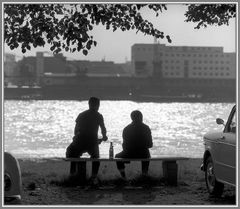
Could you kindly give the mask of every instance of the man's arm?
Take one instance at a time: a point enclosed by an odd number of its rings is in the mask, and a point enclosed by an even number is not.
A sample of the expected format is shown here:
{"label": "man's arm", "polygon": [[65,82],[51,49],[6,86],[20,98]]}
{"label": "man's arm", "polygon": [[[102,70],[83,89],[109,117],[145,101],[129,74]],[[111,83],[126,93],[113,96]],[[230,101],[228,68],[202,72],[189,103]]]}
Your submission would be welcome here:
{"label": "man's arm", "polygon": [[106,128],[104,122],[103,116],[101,115],[100,121],[100,125],[99,123],[101,130],[101,132],[103,137],[103,141],[107,141],[108,138],[106,134],[107,133]]}
{"label": "man's arm", "polygon": [[153,146],[152,138],[151,131],[149,127],[147,127],[147,138],[146,136],[147,140],[147,147],[150,148]]}
{"label": "man's arm", "polygon": [[81,122],[81,114],[79,114],[76,119],[75,122],[74,134],[75,136],[80,132]]}
{"label": "man's arm", "polygon": [[127,142],[126,144],[127,136],[127,130],[126,126],[123,130],[122,136],[123,140],[122,146],[123,150],[126,150],[127,148]]}
{"label": "man's arm", "polygon": [[76,122],[74,130],[74,135],[76,136],[79,131],[79,127],[77,122]]}

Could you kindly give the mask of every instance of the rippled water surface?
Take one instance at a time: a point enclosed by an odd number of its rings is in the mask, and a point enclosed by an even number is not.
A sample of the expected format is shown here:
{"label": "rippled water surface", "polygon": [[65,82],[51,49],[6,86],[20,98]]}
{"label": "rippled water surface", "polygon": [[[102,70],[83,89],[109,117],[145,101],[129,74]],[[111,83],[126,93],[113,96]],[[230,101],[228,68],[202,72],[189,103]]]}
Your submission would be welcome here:
{"label": "rippled water surface", "polygon": [[[151,150],[151,156],[168,155],[174,155],[194,157],[202,157],[204,148],[202,139],[203,134],[211,130],[216,131],[221,131],[223,127],[216,124],[215,120],[218,116],[226,120],[233,104],[225,103],[140,103],[129,101],[102,101],[99,111],[104,117],[109,140],[113,141],[115,153],[121,151],[121,146],[122,140],[121,136],[123,128],[131,122],[130,115],[131,111],[138,109],[143,113],[144,121],[152,130],[153,142],[154,146]],[[17,157],[64,157],[66,148],[72,140],[76,116],[82,111],[86,110],[88,107],[87,101],[28,101],[4,100],[4,145],[5,151],[9,151]],[[109,142],[105,142],[100,145],[100,153],[101,157],[108,157]]]}

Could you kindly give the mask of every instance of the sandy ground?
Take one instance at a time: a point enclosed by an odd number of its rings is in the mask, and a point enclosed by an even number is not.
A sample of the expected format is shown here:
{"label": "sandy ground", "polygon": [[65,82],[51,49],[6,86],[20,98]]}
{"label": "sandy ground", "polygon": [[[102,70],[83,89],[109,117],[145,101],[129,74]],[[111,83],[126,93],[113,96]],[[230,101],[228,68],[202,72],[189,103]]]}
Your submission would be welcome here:
{"label": "sandy ground", "polygon": [[[99,173],[99,183],[96,188],[89,185],[71,186],[67,185],[65,179],[67,179],[69,171],[69,163],[61,160],[47,159],[35,160],[37,159],[19,159],[22,176],[22,196],[21,205],[77,205],[81,206],[88,205],[146,205],[153,205],[157,206],[170,205],[189,205],[193,206],[198,205],[236,205],[235,188],[229,187],[225,187],[224,192],[221,198],[210,197],[206,189],[204,178],[204,173],[200,171],[201,159],[190,159],[179,164],[179,179],[178,186],[170,186],[161,180],[162,173],[161,166],[159,162],[150,166],[149,173],[151,179],[155,179],[155,181],[140,181],[140,168],[139,164],[132,164],[127,165],[127,175],[128,181],[124,183],[119,180],[119,175],[115,164],[109,165],[101,165]],[[89,166],[88,164],[88,170],[91,170]]]}

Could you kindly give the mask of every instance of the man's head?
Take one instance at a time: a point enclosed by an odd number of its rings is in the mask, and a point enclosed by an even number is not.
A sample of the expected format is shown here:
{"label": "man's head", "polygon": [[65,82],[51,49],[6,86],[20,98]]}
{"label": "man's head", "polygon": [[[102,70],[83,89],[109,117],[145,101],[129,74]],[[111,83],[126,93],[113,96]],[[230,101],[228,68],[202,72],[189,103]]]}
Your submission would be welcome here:
{"label": "man's head", "polygon": [[142,122],[143,118],[143,116],[141,112],[137,110],[133,111],[131,114],[131,118],[133,122],[139,122],[137,123]]}
{"label": "man's head", "polygon": [[89,106],[89,109],[98,111],[100,104],[100,100],[99,99],[95,97],[91,97],[88,102]]}

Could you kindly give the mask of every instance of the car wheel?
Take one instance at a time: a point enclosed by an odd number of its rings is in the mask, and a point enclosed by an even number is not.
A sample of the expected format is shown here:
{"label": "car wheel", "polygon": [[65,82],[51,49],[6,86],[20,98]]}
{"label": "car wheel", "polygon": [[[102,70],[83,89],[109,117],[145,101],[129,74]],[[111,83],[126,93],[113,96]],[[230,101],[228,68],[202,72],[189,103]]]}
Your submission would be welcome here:
{"label": "car wheel", "polygon": [[208,190],[211,196],[212,195],[218,197],[220,197],[222,195],[224,187],[224,184],[220,182],[217,181],[215,175],[214,171],[214,167],[213,162],[211,156],[206,160],[205,178],[206,184]]}

